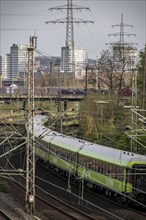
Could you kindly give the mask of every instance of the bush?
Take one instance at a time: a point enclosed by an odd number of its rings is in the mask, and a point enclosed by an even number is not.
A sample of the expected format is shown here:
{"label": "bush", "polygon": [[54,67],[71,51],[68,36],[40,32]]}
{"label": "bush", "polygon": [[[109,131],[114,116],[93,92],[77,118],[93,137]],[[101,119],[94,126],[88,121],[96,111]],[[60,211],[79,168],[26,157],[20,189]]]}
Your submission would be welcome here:
{"label": "bush", "polygon": [[10,187],[6,181],[4,181],[0,180],[0,192],[5,192],[6,193],[10,192]]}

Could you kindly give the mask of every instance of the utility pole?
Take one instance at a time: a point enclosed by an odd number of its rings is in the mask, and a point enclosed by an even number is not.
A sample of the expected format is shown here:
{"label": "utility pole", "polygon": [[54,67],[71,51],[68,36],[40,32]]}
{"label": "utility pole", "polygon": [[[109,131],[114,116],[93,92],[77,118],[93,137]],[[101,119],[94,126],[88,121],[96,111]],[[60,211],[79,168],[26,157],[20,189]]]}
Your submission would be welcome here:
{"label": "utility pole", "polygon": [[[146,107],[146,46],[145,44],[144,57],[144,71],[143,84],[143,108],[145,111]],[[145,113],[144,111],[144,116],[146,116]]]}
{"label": "utility pole", "polygon": [[88,68],[89,68],[87,64],[86,66],[86,70],[85,74],[86,72],[85,79],[85,93],[87,96],[88,90]]}
{"label": "utility pole", "polygon": [[84,9],[86,10],[90,10],[90,8],[89,7],[85,7],[74,5],[72,4],[72,0],[67,0],[67,4],[65,5],[55,7],[47,9],[50,11],[55,10],[66,10],[67,12],[67,16],[65,19],[61,19],[53,20],[45,22],[47,24],[51,23],[55,24],[57,23],[64,24],[65,22],[66,26],[66,36],[64,52],[65,52],[64,61],[64,82],[66,87],[67,85],[67,79],[66,79],[69,74],[71,74],[74,81],[75,73],[75,66],[74,47],[74,28],[73,24],[77,24],[84,23],[84,24],[89,23],[93,23],[93,21],[84,20],[80,19],[75,19],[73,16],[73,10],[78,10],[80,11]]}
{"label": "utility pole", "polygon": [[28,77],[27,81],[28,83],[27,87],[28,89],[27,108],[27,120],[28,118],[27,125],[27,140],[28,142],[26,152],[26,196],[25,200],[26,204],[25,209],[26,207],[26,212],[32,215],[34,213],[35,209],[35,153],[34,134],[34,87],[34,60],[35,62],[34,54],[36,47],[37,42],[37,38],[34,36],[32,37],[30,37],[30,47],[26,50],[28,50]]}
{"label": "utility pole", "polygon": [[137,140],[137,113],[135,113],[135,111],[137,112],[137,107],[138,109],[137,102],[137,69],[133,69],[132,72],[132,124],[131,122],[132,128],[132,132],[134,135],[135,136],[135,140],[133,140],[132,138],[131,141],[131,152],[135,151],[136,153],[137,149],[137,143],[138,142],[134,141]]}

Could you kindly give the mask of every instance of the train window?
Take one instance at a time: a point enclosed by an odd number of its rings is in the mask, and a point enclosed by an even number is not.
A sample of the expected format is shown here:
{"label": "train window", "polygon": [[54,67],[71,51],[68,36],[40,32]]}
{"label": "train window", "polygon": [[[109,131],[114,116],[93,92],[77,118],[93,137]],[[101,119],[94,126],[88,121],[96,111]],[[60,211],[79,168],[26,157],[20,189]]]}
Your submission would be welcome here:
{"label": "train window", "polygon": [[54,152],[53,149],[52,145],[50,148],[51,153],[52,152]]}
{"label": "train window", "polygon": [[123,180],[123,173],[124,171],[122,167],[119,167],[118,172],[118,178],[117,179],[121,181]]}
{"label": "train window", "polygon": [[99,164],[97,160],[96,161],[96,171],[98,171],[98,166]]}
{"label": "train window", "polygon": [[71,161],[75,161],[75,154],[71,152],[69,154],[69,160]]}
{"label": "train window", "polygon": [[82,165],[82,157],[79,156],[78,161],[78,165]]}
{"label": "train window", "polygon": [[120,175],[120,171],[119,167],[116,167],[116,175],[117,173],[116,177],[119,181]]}
{"label": "train window", "polygon": [[80,157],[79,160],[79,164],[82,165],[83,165],[83,157]]}
{"label": "train window", "polygon": [[96,170],[96,166],[94,162],[93,165],[93,170]]}
{"label": "train window", "polygon": [[71,161],[74,161],[74,155],[75,154],[71,153]]}
{"label": "train window", "polygon": [[69,150],[67,153],[67,160],[69,160]]}
{"label": "train window", "polygon": [[98,165],[96,163],[96,167],[95,169],[98,173]]}
{"label": "train window", "polygon": [[100,174],[100,166],[98,166],[98,171]]}
{"label": "train window", "polygon": [[98,172],[101,173],[101,163],[102,162],[98,161]]}
{"label": "train window", "polygon": [[97,161],[93,160],[93,164],[92,169],[95,170],[96,168],[96,162]]}
{"label": "train window", "polygon": [[111,177],[111,170],[108,170],[108,176]]}
{"label": "train window", "polygon": [[116,167],[117,166],[113,165],[112,170],[112,177],[116,179],[117,176],[116,171]]}
{"label": "train window", "polygon": [[83,157],[84,166],[86,163],[86,157]]}
{"label": "train window", "polygon": [[105,171],[104,166],[104,162],[102,160],[100,164],[101,164],[101,174],[104,174],[104,169]]}
{"label": "train window", "polygon": [[89,163],[89,169],[93,169],[93,164],[91,160]]}
{"label": "train window", "polygon": [[105,175],[109,176],[109,164],[107,162],[105,165]]}

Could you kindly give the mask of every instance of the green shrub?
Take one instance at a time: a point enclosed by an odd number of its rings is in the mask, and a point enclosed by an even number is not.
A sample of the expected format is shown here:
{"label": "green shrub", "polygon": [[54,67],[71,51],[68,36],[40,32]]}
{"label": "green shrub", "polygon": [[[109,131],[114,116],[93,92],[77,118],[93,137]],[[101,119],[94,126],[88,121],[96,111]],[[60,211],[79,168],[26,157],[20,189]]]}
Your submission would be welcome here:
{"label": "green shrub", "polygon": [[10,192],[10,188],[11,189],[7,182],[2,180],[0,180],[0,192],[5,192],[6,193]]}

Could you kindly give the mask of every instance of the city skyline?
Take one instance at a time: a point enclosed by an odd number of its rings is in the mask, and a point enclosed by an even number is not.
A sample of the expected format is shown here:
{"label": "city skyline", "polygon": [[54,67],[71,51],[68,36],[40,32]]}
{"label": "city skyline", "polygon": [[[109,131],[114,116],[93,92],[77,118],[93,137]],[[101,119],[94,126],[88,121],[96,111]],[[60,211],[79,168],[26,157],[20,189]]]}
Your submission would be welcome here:
{"label": "city skyline", "polygon": [[[16,1],[0,0],[1,10],[0,14],[1,19],[0,50],[0,56],[10,52],[9,49],[12,44],[29,44],[29,37],[35,34],[38,38],[38,45],[37,49],[42,51],[48,55],[53,56],[61,56],[61,47],[65,46],[65,34],[66,29],[65,24],[45,24],[45,22],[50,20],[59,19],[66,17],[66,11],[48,12],[47,9],[61,5],[65,5],[68,1],[41,1],[37,0],[33,1]],[[128,1],[113,1],[109,0],[103,1],[93,0],[87,1],[76,1],[74,0],[72,4],[90,7],[91,12],[84,11],[78,12],[74,12],[74,17],[77,18],[89,20],[93,20],[95,24],[86,24],[74,25],[75,47],[79,48],[83,48],[87,51],[89,59],[90,58],[96,59],[96,56],[99,56],[102,50],[109,48],[104,44],[115,41],[118,41],[119,37],[108,37],[108,34],[118,32],[120,28],[111,28],[111,25],[120,24],[121,14],[122,12],[124,16],[124,23],[133,25],[133,28],[126,28],[125,31],[136,35],[136,37],[128,37],[127,41],[138,43],[138,51],[144,48],[144,44],[146,43],[146,1],[144,0],[136,1],[138,0]]]}

